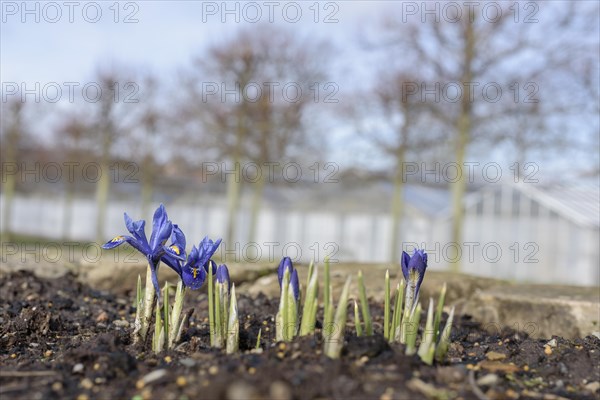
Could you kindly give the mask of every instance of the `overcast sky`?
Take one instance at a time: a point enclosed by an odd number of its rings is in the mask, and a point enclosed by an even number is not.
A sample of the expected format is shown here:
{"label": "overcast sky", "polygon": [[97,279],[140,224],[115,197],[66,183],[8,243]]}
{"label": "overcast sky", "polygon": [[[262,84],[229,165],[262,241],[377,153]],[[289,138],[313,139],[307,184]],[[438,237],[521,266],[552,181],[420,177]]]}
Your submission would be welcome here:
{"label": "overcast sky", "polygon": [[[117,2],[112,1],[40,2],[3,1],[0,40],[0,77],[4,85],[8,82],[24,83],[29,90],[38,81],[42,86],[49,82],[77,82],[84,84],[93,80],[98,67],[123,66],[137,72],[150,72],[158,75],[163,82],[173,82],[178,71],[188,66],[193,57],[202,54],[202,50],[232,34],[242,26],[259,22],[283,25],[301,35],[332,40],[336,46],[335,64],[332,70],[332,80],[339,84],[341,94],[354,89],[362,82],[360,68],[372,67],[368,62],[354,63],[361,50],[357,42],[366,26],[376,23],[392,10],[411,17],[411,5],[421,6],[423,2],[369,1],[346,1],[326,2],[306,1],[291,2],[275,1],[242,2],[158,1]],[[352,163],[357,157],[349,157],[346,148],[339,148],[333,158]],[[342,137],[352,129],[346,126],[333,131],[332,135]],[[557,160],[553,165],[564,167],[570,160]],[[502,159],[502,154],[486,154],[486,158]],[[526,2],[522,2],[522,11],[526,12]]]}

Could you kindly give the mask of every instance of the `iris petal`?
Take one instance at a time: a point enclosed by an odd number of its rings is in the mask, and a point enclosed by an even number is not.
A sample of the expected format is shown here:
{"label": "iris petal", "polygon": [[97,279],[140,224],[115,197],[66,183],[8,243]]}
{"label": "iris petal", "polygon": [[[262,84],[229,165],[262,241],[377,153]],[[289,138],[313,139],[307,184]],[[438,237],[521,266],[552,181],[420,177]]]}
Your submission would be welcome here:
{"label": "iris petal", "polygon": [[291,260],[290,257],[284,257],[281,261],[279,266],[278,269],[278,275],[279,285],[281,289],[283,277],[286,269],[289,269],[291,275],[293,271],[293,265]]}
{"label": "iris petal", "polygon": [[290,281],[290,285],[293,291],[294,297],[297,301],[299,301],[300,293],[299,283],[298,274],[296,269],[294,269],[291,276]]}
{"label": "iris petal", "polygon": [[204,268],[200,268],[192,267],[188,265],[183,269],[181,277],[185,286],[190,288],[193,290],[197,290],[202,286],[206,279],[206,272]]}
{"label": "iris petal", "polygon": [[143,247],[148,247],[148,243],[147,238],[145,232],[145,220],[134,221],[124,212],[124,218],[126,227],[136,240],[140,242]]}
{"label": "iris petal", "polygon": [[[206,236],[199,244],[199,250],[198,263],[205,266],[212,257],[221,243],[222,239],[218,239],[218,240],[214,242]],[[207,264],[206,269],[209,268]]]}
{"label": "iris petal", "polygon": [[156,249],[164,244],[171,235],[172,231],[172,224],[168,220],[167,214],[164,206],[165,205],[161,204],[156,210],[153,217],[153,221],[152,232],[149,245],[152,249]]}
{"label": "iris petal", "polygon": [[182,230],[181,230],[177,224],[174,224],[173,227],[171,237],[171,242],[172,244],[176,244],[181,249],[185,250],[186,246],[186,239],[185,235]]}
{"label": "iris petal", "polygon": [[217,269],[216,274],[216,278],[217,282],[221,284],[225,284],[225,282],[228,286],[229,290],[231,286],[230,278],[227,266],[225,265],[219,265]]}
{"label": "iris petal", "polygon": [[409,265],[410,260],[411,258],[407,252],[403,251],[401,260],[401,264],[403,275],[405,279],[405,281],[408,281]]}

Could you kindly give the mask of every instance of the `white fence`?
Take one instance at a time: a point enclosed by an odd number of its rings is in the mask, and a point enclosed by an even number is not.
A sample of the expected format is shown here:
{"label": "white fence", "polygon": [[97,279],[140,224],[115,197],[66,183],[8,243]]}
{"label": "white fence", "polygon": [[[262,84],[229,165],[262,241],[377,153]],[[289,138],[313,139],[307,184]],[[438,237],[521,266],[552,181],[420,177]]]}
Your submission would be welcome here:
{"label": "white fence", "polygon": [[[450,241],[450,220],[446,218],[431,219],[409,208],[402,223],[400,246],[408,250],[416,246],[424,246],[429,254],[430,269],[447,269],[450,261],[459,255],[463,271],[476,275],[543,283],[557,283],[595,286],[600,284],[598,243],[600,239],[597,228],[580,226],[542,208],[535,217],[517,213],[499,214],[493,199],[482,193],[482,207],[468,207],[464,225],[464,240],[459,247]],[[310,211],[279,211],[265,207],[261,213],[255,243],[247,243],[249,213],[244,209],[240,210],[236,243],[224,243],[221,247],[221,256],[231,260],[253,262],[259,253],[263,261],[269,260],[276,263],[284,254],[306,262],[312,259],[322,261],[327,254],[340,261],[385,263],[389,260],[390,238],[390,217],[384,214],[323,212],[318,210]],[[72,204],[70,225],[65,225],[66,202],[62,197],[17,195],[14,200],[10,224],[14,233],[51,238],[55,240],[80,240],[93,241],[96,230],[96,207],[93,199],[76,199]],[[223,202],[217,204],[199,200],[195,204],[185,203],[166,204],[170,219],[180,225],[188,240],[188,249],[208,234],[212,238],[224,237],[228,216]],[[123,220],[123,210],[134,219],[146,219],[148,235],[151,228],[151,215],[141,216],[139,201],[112,201],[108,207],[105,228],[106,239],[126,232]],[[0,195],[0,202],[3,210],[4,202]]]}

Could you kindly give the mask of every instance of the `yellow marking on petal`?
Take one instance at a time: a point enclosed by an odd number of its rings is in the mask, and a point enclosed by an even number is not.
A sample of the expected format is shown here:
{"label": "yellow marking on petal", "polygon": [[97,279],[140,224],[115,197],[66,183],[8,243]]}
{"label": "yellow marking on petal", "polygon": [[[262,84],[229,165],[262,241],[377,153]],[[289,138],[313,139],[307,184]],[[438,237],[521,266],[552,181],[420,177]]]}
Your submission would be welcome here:
{"label": "yellow marking on petal", "polygon": [[110,241],[112,242],[115,242],[123,240],[125,238],[122,236],[118,236],[114,238]]}
{"label": "yellow marking on petal", "polygon": [[174,245],[170,247],[177,255],[180,255],[180,250],[178,246],[176,245]]}
{"label": "yellow marking on petal", "polygon": [[193,278],[196,279],[198,272],[198,268],[193,268]]}

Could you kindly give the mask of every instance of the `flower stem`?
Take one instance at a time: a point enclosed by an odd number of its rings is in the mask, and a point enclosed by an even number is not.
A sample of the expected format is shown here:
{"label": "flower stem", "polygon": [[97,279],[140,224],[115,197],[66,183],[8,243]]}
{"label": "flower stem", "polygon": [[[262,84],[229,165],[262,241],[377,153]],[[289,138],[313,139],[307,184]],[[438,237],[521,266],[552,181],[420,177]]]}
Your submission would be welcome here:
{"label": "flower stem", "polygon": [[385,279],[385,288],[384,311],[384,338],[389,341],[390,335],[390,285],[389,270],[386,270]]}
{"label": "flower stem", "polygon": [[185,288],[181,279],[180,279],[178,283],[175,296],[175,300],[171,314],[169,335],[168,338],[168,349],[173,348],[177,341],[177,337],[180,333],[181,322],[179,321],[181,316],[182,309],[185,295]]}
{"label": "flower stem", "polygon": [[216,323],[215,325],[214,304],[214,296],[213,292],[214,292],[213,288],[214,284],[213,279],[212,265],[209,265],[208,272],[208,298],[209,320],[210,343],[212,347],[216,346],[215,331]]}
{"label": "flower stem", "polygon": [[146,341],[148,331],[151,321],[153,310],[155,302],[155,291],[154,286],[152,280],[152,270],[149,264],[147,269],[145,290],[143,304],[143,311],[141,315],[140,322],[139,340],[143,343]]}

